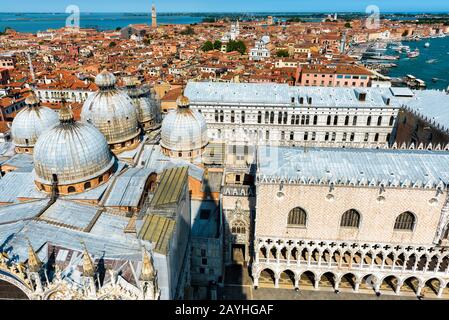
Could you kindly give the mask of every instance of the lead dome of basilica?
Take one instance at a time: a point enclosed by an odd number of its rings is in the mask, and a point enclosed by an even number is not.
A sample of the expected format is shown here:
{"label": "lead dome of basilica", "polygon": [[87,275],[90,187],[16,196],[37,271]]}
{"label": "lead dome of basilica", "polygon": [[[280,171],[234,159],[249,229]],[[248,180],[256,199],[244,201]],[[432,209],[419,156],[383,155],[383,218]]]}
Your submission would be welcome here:
{"label": "lead dome of basilica", "polygon": [[59,113],[60,124],[41,135],[35,146],[34,155],[35,181],[38,189],[48,192],[52,192],[52,185],[57,184],[59,193],[66,194],[82,192],[98,185],[108,180],[114,167],[115,159],[111,153],[105,138],[99,130],[90,124],[79,122],[75,122],[71,110],[64,106]]}
{"label": "lead dome of basilica", "polygon": [[49,108],[41,106],[38,98],[33,92],[25,101],[26,105],[17,115],[12,122],[11,131],[13,143],[14,143],[16,152],[21,153],[32,153],[37,140],[42,133],[50,129],[59,123],[58,116],[56,112]]}
{"label": "lead dome of basilica", "polygon": [[97,92],[89,96],[82,107],[81,118],[82,122],[89,123],[95,126],[105,136],[108,143],[114,152],[119,152],[126,149],[131,149],[137,146],[139,141],[140,130],[137,111],[130,97],[125,93],[116,89],[116,79],[113,74],[105,70],[96,76],[95,82],[99,89]]}
{"label": "lead dome of basilica", "polygon": [[180,96],[177,100],[177,105],[179,107],[175,110],[171,110],[165,117],[162,123],[161,136],[161,146],[164,153],[165,154],[171,157],[178,158],[191,159],[201,154],[208,143],[207,128],[206,121],[203,115],[197,111],[190,109],[190,103],[188,98],[184,96]]}
{"label": "lead dome of basilica", "polygon": [[159,107],[152,91],[149,87],[145,86],[141,86],[140,82],[137,78],[131,77],[126,79],[125,78],[126,91],[128,95],[132,100],[136,108],[139,122],[144,130],[148,132],[156,129],[160,127],[159,116]]}

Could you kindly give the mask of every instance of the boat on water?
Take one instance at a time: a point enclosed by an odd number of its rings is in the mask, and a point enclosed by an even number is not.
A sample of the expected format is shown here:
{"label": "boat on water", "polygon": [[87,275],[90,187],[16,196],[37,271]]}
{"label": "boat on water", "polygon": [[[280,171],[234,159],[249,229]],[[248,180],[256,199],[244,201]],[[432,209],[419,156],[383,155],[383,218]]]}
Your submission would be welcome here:
{"label": "boat on water", "polygon": [[428,42],[427,41],[424,45],[425,48],[429,48],[430,47],[430,43]]}
{"label": "boat on water", "polygon": [[419,56],[420,54],[420,53],[419,49],[415,49],[415,50],[408,53],[407,54],[408,57],[411,58],[415,58]]}

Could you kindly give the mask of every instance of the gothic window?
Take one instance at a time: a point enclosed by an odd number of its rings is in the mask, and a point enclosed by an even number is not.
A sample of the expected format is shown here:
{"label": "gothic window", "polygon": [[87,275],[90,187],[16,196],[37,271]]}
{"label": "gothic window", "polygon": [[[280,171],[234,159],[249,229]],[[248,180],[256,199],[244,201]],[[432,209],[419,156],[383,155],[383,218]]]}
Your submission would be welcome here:
{"label": "gothic window", "polygon": [[305,125],[305,115],[302,115],[301,118],[301,125]]}
{"label": "gothic window", "polygon": [[375,142],[378,142],[379,140],[379,133],[376,133],[374,139]]}
{"label": "gothic window", "polygon": [[269,120],[269,113],[267,110],[265,113],[265,123],[268,124]]}
{"label": "gothic window", "polygon": [[329,139],[329,132],[326,132],[325,135],[325,141],[328,141]]}
{"label": "gothic window", "polygon": [[296,207],[289,212],[288,219],[288,226],[306,226],[307,218],[307,214],[304,209],[300,208],[301,207]]}
{"label": "gothic window", "polygon": [[355,133],[353,133],[355,132],[351,133],[350,137],[350,141],[353,142],[355,138]]}
{"label": "gothic window", "polygon": [[84,185],[84,189],[86,190],[91,188],[91,183],[90,182],[86,182]]}
{"label": "gothic window", "polygon": [[246,232],[246,226],[244,222],[240,220],[236,220],[232,225],[231,232],[234,234],[245,234]]}
{"label": "gothic window", "polygon": [[231,113],[231,123],[234,123],[235,121],[235,111],[232,110]]}
{"label": "gothic window", "polygon": [[317,125],[317,122],[318,118],[316,114],[313,119],[313,125]]}
{"label": "gothic window", "polygon": [[367,126],[370,126],[371,125],[371,121],[372,117],[370,116],[368,116],[367,121]]}
{"label": "gothic window", "polygon": [[260,125],[262,122],[262,113],[260,110],[258,113],[258,118],[256,119],[258,119],[257,121]]}
{"label": "gothic window", "polygon": [[308,141],[308,132],[305,132],[304,135],[304,141]]}
{"label": "gothic window", "polygon": [[278,124],[281,124],[282,122],[282,112],[279,112],[278,115]]}
{"label": "gothic window", "polygon": [[287,124],[288,120],[288,113],[286,112],[284,112],[284,116],[283,121],[284,124]]}
{"label": "gothic window", "polygon": [[405,212],[401,214],[396,218],[396,219],[394,227],[395,230],[406,230],[413,231],[415,224],[415,217],[413,213],[409,212]]}
{"label": "gothic window", "polygon": [[333,131],[331,140],[334,141],[336,140],[336,132],[334,132]]}
{"label": "gothic window", "polygon": [[365,133],[364,141],[367,142],[369,139],[369,133]]}
{"label": "gothic window", "polygon": [[306,125],[309,125],[310,121],[310,115],[306,115],[306,117],[305,121]]}
{"label": "gothic window", "polygon": [[326,124],[329,125],[331,124],[331,117],[332,116],[328,115]]}
{"label": "gothic window", "polygon": [[380,116],[378,117],[377,126],[381,126],[382,124],[382,116]]}
{"label": "gothic window", "polygon": [[68,193],[72,193],[76,192],[75,187],[74,186],[70,186],[69,188],[68,186]]}
{"label": "gothic window", "polygon": [[391,134],[389,133],[386,138],[386,142],[389,142],[391,137]]}
{"label": "gothic window", "polygon": [[270,124],[273,124],[274,122],[274,114],[273,110],[270,114]]}
{"label": "gothic window", "polygon": [[245,113],[243,110],[241,113],[241,123],[245,123]]}
{"label": "gothic window", "polygon": [[335,115],[333,124],[336,125],[338,124],[338,116],[336,116]]}
{"label": "gothic window", "polygon": [[349,125],[349,116],[346,116],[345,119],[344,125],[347,126]]}
{"label": "gothic window", "polygon": [[357,124],[357,116],[354,116],[353,119],[353,124],[351,125],[356,126]]}
{"label": "gothic window", "polygon": [[353,209],[350,209],[344,213],[341,219],[341,222],[340,226],[343,227],[347,227],[358,228],[360,224],[360,214],[357,210]]}
{"label": "gothic window", "polygon": [[295,117],[295,124],[298,125],[299,125],[300,121],[300,117],[301,116],[297,115]]}
{"label": "gothic window", "polygon": [[220,112],[220,122],[224,122],[224,113],[222,109]]}
{"label": "gothic window", "polygon": [[316,140],[316,132],[312,132],[312,136],[311,140],[314,141]]}
{"label": "gothic window", "polygon": [[389,126],[393,126],[394,122],[395,118],[394,120],[394,116],[391,116],[389,122]]}

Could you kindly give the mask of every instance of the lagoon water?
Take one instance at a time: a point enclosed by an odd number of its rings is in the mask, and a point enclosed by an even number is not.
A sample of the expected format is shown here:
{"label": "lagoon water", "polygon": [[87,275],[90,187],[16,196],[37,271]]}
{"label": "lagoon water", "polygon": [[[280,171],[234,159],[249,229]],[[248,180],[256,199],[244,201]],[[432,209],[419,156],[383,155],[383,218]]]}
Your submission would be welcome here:
{"label": "lagoon water", "polygon": [[[411,51],[417,48],[420,50],[420,56],[416,58],[409,58],[403,54],[401,55],[401,59],[395,62],[399,66],[395,68],[392,68],[388,75],[392,77],[401,77],[410,74],[425,81],[429,89],[446,89],[449,85],[449,37],[442,38],[426,39],[420,41],[404,42],[402,44],[410,46]],[[430,47],[426,49],[424,45],[426,42],[430,42]],[[436,82],[431,81],[433,78],[437,78]],[[396,55],[398,53],[391,53]]]}
{"label": "lagoon water", "polygon": [[[64,27],[69,14],[63,13],[0,13],[0,31],[3,31],[7,26],[21,32],[30,32],[35,33],[39,31],[44,31],[48,29],[56,29]],[[143,13],[139,14],[129,13],[80,13],[80,26],[83,28],[96,28],[99,30],[113,30],[119,27],[124,27],[130,24],[151,23],[151,18],[150,14]],[[158,23],[163,24],[187,24],[198,23],[202,21],[204,17],[199,16],[181,15],[158,14]]]}

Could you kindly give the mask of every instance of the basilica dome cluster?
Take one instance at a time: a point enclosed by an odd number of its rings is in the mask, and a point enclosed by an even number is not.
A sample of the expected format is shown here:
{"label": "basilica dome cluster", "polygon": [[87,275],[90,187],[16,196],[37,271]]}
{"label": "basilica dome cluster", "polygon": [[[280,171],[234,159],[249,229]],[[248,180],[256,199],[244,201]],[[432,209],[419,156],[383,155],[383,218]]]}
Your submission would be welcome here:
{"label": "basilica dome cluster", "polygon": [[[87,99],[82,109],[80,122],[75,121],[71,109],[64,104],[59,113],[59,121],[57,112],[40,105],[38,98],[33,94],[26,100],[28,106],[19,113],[12,124],[13,141],[17,152],[33,153],[34,163],[34,180],[38,189],[47,193],[56,192],[65,195],[83,192],[106,182],[116,170],[116,156],[122,152],[136,147],[140,142],[141,126],[147,133],[158,129],[160,115],[155,92],[146,87],[141,87],[136,78],[130,78],[125,81],[127,91],[121,91],[116,88],[116,77],[106,70],[97,75],[95,81],[100,90]],[[178,108],[167,115],[162,122],[161,139],[161,148],[164,154],[170,157],[192,160],[201,155],[208,143],[206,120],[202,114],[190,108],[190,103],[188,97],[180,96],[177,101]]]}
{"label": "basilica dome cluster", "polygon": [[208,143],[207,128],[206,121],[203,115],[197,111],[190,109],[190,102],[188,98],[184,96],[180,96],[177,101],[178,108],[169,112],[165,117],[162,124],[161,135],[161,146],[164,153],[171,157],[177,158],[192,159],[200,155]]}
{"label": "basilica dome cluster", "polygon": [[41,106],[39,100],[33,92],[25,101],[27,106],[20,111],[14,119],[12,123],[11,131],[13,142],[15,145],[15,149],[17,153],[27,153],[31,154],[39,136],[47,130],[58,124],[58,117],[57,113],[49,108]]}
{"label": "basilica dome cluster", "polygon": [[138,119],[138,112],[131,99],[126,93],[119,91],[116,87],[116,79],[114,75],[108,71],[104,70],[96,77],[95,82],[99,89],[96,93],[92,94],[85,102],[82,109],[81,116],[82,122],[89,123],[95,126],[105,137],[113,152],[118,153],[122,151],[136,147],[140,140],[140,129]]}

